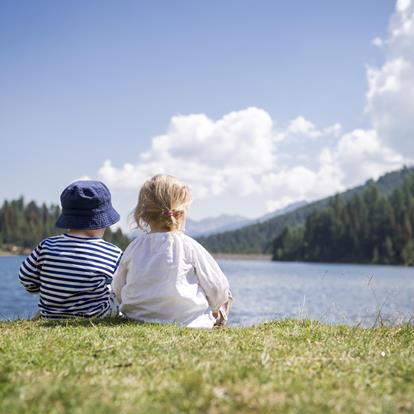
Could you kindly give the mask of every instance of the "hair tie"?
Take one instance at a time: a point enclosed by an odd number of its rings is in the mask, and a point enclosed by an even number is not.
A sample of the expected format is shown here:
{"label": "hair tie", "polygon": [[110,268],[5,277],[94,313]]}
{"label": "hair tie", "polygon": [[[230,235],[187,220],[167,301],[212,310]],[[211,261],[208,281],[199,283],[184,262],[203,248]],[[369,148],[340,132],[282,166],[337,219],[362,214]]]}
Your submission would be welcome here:
{"label": "hair tie", "polygon": [[167,209],[163,210],[163,215],[166,217],[173,217],[174,215],[174,211],[172,210]]}

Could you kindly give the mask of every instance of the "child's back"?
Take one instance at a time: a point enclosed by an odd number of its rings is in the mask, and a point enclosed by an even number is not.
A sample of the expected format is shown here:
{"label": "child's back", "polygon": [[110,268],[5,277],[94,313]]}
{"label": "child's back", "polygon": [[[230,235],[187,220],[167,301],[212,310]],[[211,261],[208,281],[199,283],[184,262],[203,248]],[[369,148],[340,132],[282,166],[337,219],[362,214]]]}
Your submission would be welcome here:
{"label": "child's back", "polygon": [[229,286],[226,278],[215,261],[203,247],[190,237],[180,232],[161,232],[157,233],[142,234],[130,244],[125,252],[121,265],[114,279],[113,286],[114,291],[121,303],[121,312],[132,319],[146,322],[177,323],[187,326],[211,328],[216,320],[208,309],[217,309],[228,300]]}
{"label": "child's back", "polygon": [[28,291],[32,293],[40,292],[39,307],[41,317],[49,319],[60,319],[71,316],[102,317],[110,312],[111,305],[110,290],[108,289],[122,252],[119,248],[99,238],[80,237],[67,234],[48,238],[42,241],[25,260],[21,266],[19,276],[21,282]]}
{"label": "child's back", "polygon": [[113,275],[118,265],[122,252],[119,248],[102,239],[106,228],[119,220],[119,215],[112,206],[110,192],[104,184],[98,181],[77,181],[66,187],[61,196],[62,211],[56,223],[59,228],[69,229],[68,233],[48,238],[42,241],[25,260],[20,267],[19,277],[22,284],[29,293],[40,293],[39,303],[40,317],[47,319],[61,319],[69,317],[95,317],[112,316],[118,314],[118,307],[110,287]]}
{"label": "child's back", "polygon": [[186,236],[182,231],[188,206],[191,201],[191,195],[188,188],[176,178],[170,176],[158,175],[146,181],[140,191],[138,203],[134,214],[136,222],[146,233],[142,234],[127,247],[112,285],[120,306],[121,312],[132,319],[145,322],[176,323],[190,327],[212,328],[216,324],[221,324],[225,321],[228,308],[220,306],[230,303],[231,299],[228,281],[216,262],[202,246],[190,237]]}

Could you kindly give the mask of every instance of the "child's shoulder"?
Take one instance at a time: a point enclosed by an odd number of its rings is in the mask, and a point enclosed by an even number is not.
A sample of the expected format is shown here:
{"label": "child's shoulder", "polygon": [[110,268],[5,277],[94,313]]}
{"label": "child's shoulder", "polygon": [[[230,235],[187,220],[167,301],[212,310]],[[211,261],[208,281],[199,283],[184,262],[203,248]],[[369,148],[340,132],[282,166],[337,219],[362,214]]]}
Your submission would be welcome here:
{"label": "child's shoulder", "polygon": [[40,242],[38,245],[38,247],[42,247],[45,245],[51,244],[64,240],[64,235],[62,234],[58,235],[56,235],[47,237],[41,241]]}
{"label": "child's shoulder", "polygon": [[204,250],[204,247],[196,240],[190,236],[184,233],[182,233],[182,237],[185,245],[191,248],[191,249],[200,250]]}
{"label": "child's shoulder", "polygon": [[134,236],[134,237],[129,243],[123,252],[123,260],[126,260],[128,256],[129,257],[130,257],[136,249],[142,242],[144,239],[143,235],[140,233],[139,233]]}
{"label": "child's shoulder", "polygon": [[180,233],[181,236],[185,243],[192,245],[193,244],[198,244],[198,243],[195,239],[188,235],[184,233]]}
{"label": "child's shoulder", "polygon": [[122,250],[117,246],[100,238],[84,238],[69,236],[65,234],[59,234],[61,235],[51,236],[44,239],[38,244],[38,248],[49,248],[51,249],[65,247],[65,248],[78,247],[82,247],[91,249],[96,248],[113,255],[117,255],[118,256],[122,254]]}
{"label": "child's shoulder", "polygon": [[121,250],[118,246],[103,239],[99,239],[98,242],[99,245],[103,248],[109,252],[120,255],[123,253],[122,248]]}

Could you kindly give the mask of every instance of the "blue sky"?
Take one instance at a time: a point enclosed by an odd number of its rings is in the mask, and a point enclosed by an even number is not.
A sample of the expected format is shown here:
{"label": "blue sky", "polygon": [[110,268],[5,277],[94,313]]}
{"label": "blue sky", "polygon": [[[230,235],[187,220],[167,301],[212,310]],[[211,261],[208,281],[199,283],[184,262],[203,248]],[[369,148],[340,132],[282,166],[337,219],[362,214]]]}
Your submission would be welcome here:
{"label": "blue sky", "polygon": [[[153,136],[166,133],[174,115],[202,114],[215,121],[230,113],[251,107],[260,108],[270,116],[275,126],[288,124],[299,115],[320,129],[339,122],[347,132],[359,128],[369,128],[372,122],[366,111],[367,66],[381,67],[385,54],[372,44],[372,38],[386,38],[389,21],[396,4],[390,0],[288,2],[276,1],[95,1],[8,1],[0,0],[0,136],[2,147],[0,158],[1,187],[0,199],[16,197],[21,194],[42,201],[57,201],[61,189],[71,180],[84,176],[103,179],[98,172],[107,159],[119,170],[126,163],[139,163],[140,155],[150,149]],[[246,214],[242,209],[234,208],[223,198],[223,208],[213,208],[215,214],[229,210]],[[264,200],[261,206],[252,207],[251,217],[266,211]],[[212,210],[196,207],[196,217],[206,216]],[[122,185],[114,191],[122,198]],[[287,145],[285,152],[294,151],[294,145]]]}

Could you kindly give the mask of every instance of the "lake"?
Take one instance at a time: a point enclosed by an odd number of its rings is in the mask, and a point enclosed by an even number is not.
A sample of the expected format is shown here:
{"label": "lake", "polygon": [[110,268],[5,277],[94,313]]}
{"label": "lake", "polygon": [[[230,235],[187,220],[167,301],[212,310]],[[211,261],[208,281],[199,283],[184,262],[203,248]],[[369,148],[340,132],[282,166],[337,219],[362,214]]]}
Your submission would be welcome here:
{"label": "lake", "polygon": [[[220,265],[230,281],[235,300],[230,319],[232,325],[240,325],[245,326],[269,320],[292,318],[308,318],[334,324],[359,325],[369,327],[381,321],[387,324],[394,324],[411,321],[414,316],[414,269],[402,267],[357,265],[289,263],[247,260],[219,260]],[[19,266],[23,257],[0,257],[0,319],[30,318],[36,310],[37,296],[29,295],[19,284],[17,275]]]}

